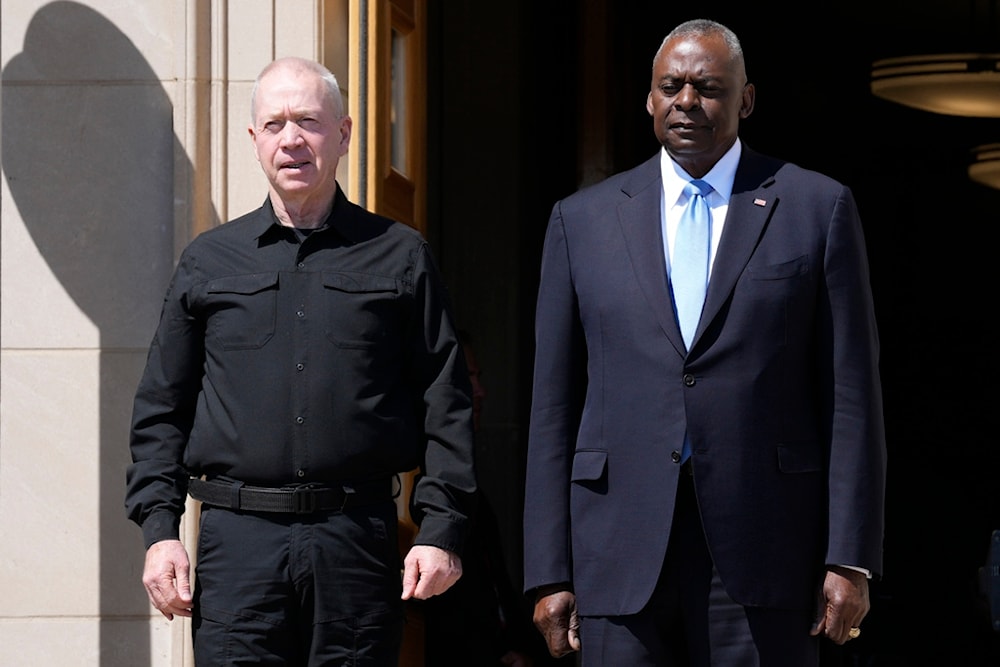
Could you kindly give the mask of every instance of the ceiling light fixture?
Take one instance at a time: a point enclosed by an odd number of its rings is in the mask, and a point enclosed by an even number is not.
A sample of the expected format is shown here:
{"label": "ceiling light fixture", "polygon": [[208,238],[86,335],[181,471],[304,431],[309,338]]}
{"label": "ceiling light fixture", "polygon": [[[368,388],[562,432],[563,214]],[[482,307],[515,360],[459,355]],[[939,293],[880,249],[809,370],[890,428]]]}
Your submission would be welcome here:
{"label": "ceiling light fixture", "polygon": [[991,118],[1000,117],[1000,53],[979,54],[967,53],[889,58],[873,62],[871,88],[873,94],[885,99],[914,108],[941,114],[970,117]]}
{"label": "ceiling light fixture", "polygon": [[999,33],[1000,0],[969,0],[969,30],[966,39],[970,44],[959,52],[930,55],[915,55],[875,60],[871,72],[871,90],[874,95],[913,108],[946,115],[981,118],[1000,118],[1000,43],[997,39]]}
{"label": "ceiling light fixture", "polygon": [[972,149],[972,160],[968,168],[968,175],[973,181],[1000,190],[1000,142],[982,145]]}

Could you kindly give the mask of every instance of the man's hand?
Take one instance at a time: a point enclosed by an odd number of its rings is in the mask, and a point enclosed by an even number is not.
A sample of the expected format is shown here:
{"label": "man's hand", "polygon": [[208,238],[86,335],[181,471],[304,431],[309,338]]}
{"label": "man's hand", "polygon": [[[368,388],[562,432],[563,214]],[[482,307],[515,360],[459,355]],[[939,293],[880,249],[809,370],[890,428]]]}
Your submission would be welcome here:
{"label": "man's hand", "polygon": [[823,633],[832,641],[840,646],[850,639],[849,633],[852,628],[858,628],[870,609],[868,582],[865,574],[851,569],[837,566],[829,566],[822,589],[818,597],[816,619],[810,634],[814,636]]}
{"label": "man's hand", "polygon": [[554,657],[559,658],[580,649],[579,626],[574,593],[564,590],[547,593],[543,590],[536,599],[533,615],[533,622],[545,639],[550,654]]}
{"label": "man's hand", "polygon": [[460,557],[453,552],[432,546],[422,545],[415,545],[409,551],[404,561],[404,571],[402,585],[402,599],[406,600],[411,598],[426,599],[444,592],[454,584],[462,575],[462,565]]}
{"label": "man's hand", "polygon": [[147,549],[142,580],[151,603],[158,610],[170,621],[176,616],[192,617],[192,597],[189,577],[190,565],[187,553],[180,540],[164,540],[153,544]]}

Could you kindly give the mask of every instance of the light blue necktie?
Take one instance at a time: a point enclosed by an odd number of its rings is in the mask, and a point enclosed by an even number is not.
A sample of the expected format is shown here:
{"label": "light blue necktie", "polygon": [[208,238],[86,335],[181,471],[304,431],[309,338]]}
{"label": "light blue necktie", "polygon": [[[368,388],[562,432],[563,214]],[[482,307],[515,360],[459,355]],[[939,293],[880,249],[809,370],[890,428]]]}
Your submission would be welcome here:
{"label": "light blue necktie", "polygon": [[700,317],[708,285],[711,230],[711,211],[705,198],[713,189],[706,181],[694,180],[685,185],[684,191],[689,197],[686,207],[682,213],[676,233],[671,270],[671,282],[679,325],[686,347],[690,348]]}
{"label": "light blue necktie", "polygon": [[[711,230],[711,212],[705,197],[713,190],[709,184],[700,180],[693,180],[685,186],[684,191],[689,197],[686,207],[682,213],[675,238],[671,271],[671,282],[678,320],[685,345],[689,350],[701,315],[708,284]],[[690,438],[685,434],[681,456],[681,465],[688,461],[691,453]]]}

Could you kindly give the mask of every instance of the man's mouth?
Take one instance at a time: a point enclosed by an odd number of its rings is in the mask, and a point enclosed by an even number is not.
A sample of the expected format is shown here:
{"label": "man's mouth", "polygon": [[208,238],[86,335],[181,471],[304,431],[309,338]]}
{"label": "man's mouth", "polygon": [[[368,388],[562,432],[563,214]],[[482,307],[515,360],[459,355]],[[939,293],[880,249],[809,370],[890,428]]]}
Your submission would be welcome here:
{"label": "man's mouth", "polygon": [[282,169],[299,169],[310,163],[306,162],[293,162],[282,165]]}

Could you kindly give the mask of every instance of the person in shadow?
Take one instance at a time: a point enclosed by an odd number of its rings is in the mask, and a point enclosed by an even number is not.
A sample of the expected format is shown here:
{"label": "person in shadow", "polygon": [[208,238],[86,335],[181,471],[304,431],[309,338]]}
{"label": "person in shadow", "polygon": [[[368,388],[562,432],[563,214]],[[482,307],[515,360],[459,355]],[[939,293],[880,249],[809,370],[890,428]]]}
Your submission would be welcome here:
{"label": "person in shadow", "polygon": [[[534,629],[525,597],[517,592],[508,575],[497,514],[487,496],[479,488],[476,511],[463,555],[463,576],[453,587],[441,595],[422,601],[425,632],[425,664],[429,667],[540,667],[546,663],[547,651],[539,633]],[[463,348],[472,388],[474,429],[479,434],[481,413],[487,394],[482,379],[482,373],[468,332],[460,330],[459,335]]]}

